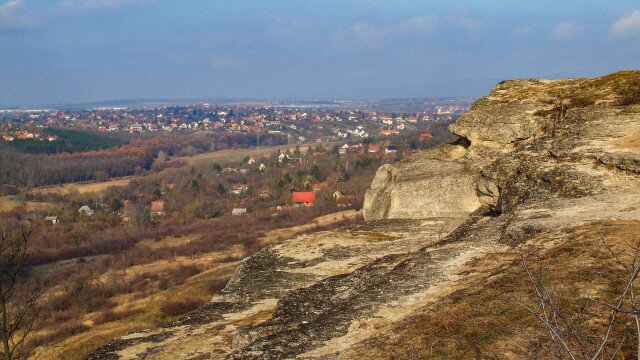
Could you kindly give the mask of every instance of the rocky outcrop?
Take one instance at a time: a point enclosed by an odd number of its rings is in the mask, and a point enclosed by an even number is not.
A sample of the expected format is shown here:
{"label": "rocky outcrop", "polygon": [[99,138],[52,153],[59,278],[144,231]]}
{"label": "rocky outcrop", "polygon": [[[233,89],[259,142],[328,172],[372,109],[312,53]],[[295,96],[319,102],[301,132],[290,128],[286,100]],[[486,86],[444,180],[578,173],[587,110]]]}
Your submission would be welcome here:
{"label": "rocky outcrop", "polygon": [[[619,73],[602,78],[554,81],[528,80],[502,82],[451,128],[463,141],[410,157],[399,164],[382,166],[366,195],[364,212],[368,222],[343,229],[300,236],[264,250],[245,261],[220,296],[182,320],[161,329],[131,334],[112,342],[95,352],[91,359],[140,359],[144,358],[229,359],[508,358],[545,358],[526,346],[513,329],[522,316],[509,315],[514,309],[483,307],[494,298],[481,295],[487,287],[499,292],[514,291],[518,283],[505,280],[518,249],[527,246],[549,250],[549,257],[578,252],[575,248],[553,249],[597,233],[604,223],[640,229],[640,105],[618,106],[616,89],[630,77],[640,78],[640,73]],[[483,338],[469,340],[472,352],[458,339],[447,342],[446,333],[432,335],[422,355],[407,328],[418,318],[432,319],[414,326],[422,332],[434,328],[460,326],[479,318],[470,334],[488,333]],[[462,324],[447,324],[455,304],[460,304]],[[603,256],[577,260],[573,267],[597,264]],[[588,298],[600,287],[586,286]],[[510,323],[502,327],[495,325],[495,319]],[[405,344],[382,348],[380,344]]]}
{"label": "rocky outcrop", "polygon": [[381,219],[419,219],[435,217],[463,217],[476,210],[480,205],[475,189],[476,176],[467,168],[464,162],[457,160],[463,157],[466,152],[464,147],[454,145],[435,150],[397,166],[387,164],[380,167],[366,195],[363,213],[366,221]]}

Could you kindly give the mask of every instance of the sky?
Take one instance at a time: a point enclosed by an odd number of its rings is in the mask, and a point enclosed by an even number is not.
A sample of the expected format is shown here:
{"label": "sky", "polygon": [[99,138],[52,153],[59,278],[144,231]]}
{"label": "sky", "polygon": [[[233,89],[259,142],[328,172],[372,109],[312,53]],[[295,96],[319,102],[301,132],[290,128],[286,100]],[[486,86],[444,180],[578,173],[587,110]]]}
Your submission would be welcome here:
{"label": "sky", "polygon": [[480,96],[502,79],[525,78],[594,77],[621,70],[640,68],[640,2],[628,0],[540,0],[536,1],[504,0],[432,1],[424,0],[23,0],[0,0],[0,107],[90,102],[123,99],[298,99],[469,96]]}

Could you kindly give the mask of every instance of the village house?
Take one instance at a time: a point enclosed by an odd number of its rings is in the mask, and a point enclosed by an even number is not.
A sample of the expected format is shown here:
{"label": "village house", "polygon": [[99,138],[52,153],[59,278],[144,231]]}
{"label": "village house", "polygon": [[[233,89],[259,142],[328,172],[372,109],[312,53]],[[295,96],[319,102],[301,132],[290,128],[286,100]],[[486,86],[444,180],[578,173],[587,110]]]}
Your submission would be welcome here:
{"label": "village house", "polygon": [[396,146],[390,145],[385,148],[385,154],[392,154],[397,152],[398,148]]}
{"label": "village house", "polygon": [[261,163],[258,168],[259,171],[261,172],[265,172],[266,170],[266,165],[263,163]]}
{"label": "village house", "polygon": [[378,146],[371,144],[370,144],[368,148],[368,153],[378,153],[380,151],[379,146]]}
{"label": "village house", "polygon": [[336,200],[340,199],[343,196],[340,191],[336,190],[332,195],[332,197]]}
{"label": "village house", "polygon": [[130,125],[129,129],[131,133],[138,132],[142,132],[143,130],[143,129],[142,125],[138,123],[133,123],[135,124]]}
{"label": "village house", "polygon": [[232,194],[240,196],[241,195],[248,190],[248,189],[247,185],[241,184],[235,184],[231,192]]}
{"label": "village house", "polygon": [[391,129],[389,130],[380,130],[380,135],[387,136],[397,135],[401,132],[398,130]]}
{"label": "village house", "polygon": [[232,215],[234,216],[238,216],[243,215],[247,213],[247,209],[245,208],[235,208],[233,209],[232,210]]}
{"label": "village house", "polygon": [[278,161],[281,162],[282,162],[286,159],[290,159],[290,156],[287,154],[281,153],[278,157]]}
{"label": "village house", "polygon": [[150,206],[150,210],[152,214],[152,215],[161,216],[165,214],[164,207],[165,204],[164,201],[152,201]]}
{"label": "village house", "polygon": [[293,192],[293,201],[294,205],[301,206],[313,206],[316,200],[316,194],[313,192]]}
{"label": "village house", "polygon": [[78,213],[83,214],[87,216],[91,216],[94,215],[94,212],[89,206],[85,205],[78,209]]}
{"label": "village house", "polygon": [[57,224],[59,220],[57,216],[46,216],[45,218],[45,222],[51,223],[53,225]]}
{"label": "village house", "polygon": [[350,148],[348,144],[344,144],[339,150],[339,154],[344,155],[348,152],[349,148]]}
{"label": "village house", "polygon": [[424,140],[429,138],[433,135],[430,133],[423,133],[419,135],[419,139],[422,140]]}

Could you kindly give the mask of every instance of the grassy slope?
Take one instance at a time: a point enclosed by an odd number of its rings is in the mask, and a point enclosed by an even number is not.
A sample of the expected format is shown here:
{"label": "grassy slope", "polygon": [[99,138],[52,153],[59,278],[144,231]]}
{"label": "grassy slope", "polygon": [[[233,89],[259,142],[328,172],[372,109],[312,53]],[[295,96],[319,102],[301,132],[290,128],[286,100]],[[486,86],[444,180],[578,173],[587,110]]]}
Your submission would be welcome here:
{"label": "grassy slope", "polygon": [[[536,347],[526,333],[536,336],[546,334],[540,323],[518,303],[534,306],[538,303],[532,295],[533,289],[517,252],[510,258],[489,256],[476,262],[472,267],[474,271],[466,275],[473,286],[457,291],[443,300],[407,319],[388,332],[359,345],[346,354],[346,358],[413,359],[469,359],[478,358],[491,359],[550,358],[547,353]],[[526,249],[526,257],[541,267],[532,270],[540,273],[546,286],[550,287],[569,318],[588,334],[600,334],[609,311],[601,306],[604,300],[611,301],[619,291],[620,283],[611,281],[602,274],[614,275],[618,278],[625,278],[613,263],[615,261],[604,245],[601,238],[618,253],[628,252],[625,243],[633,243],[640,238],[640,221],[610,221],[596,223],[574,228],[561,243],[553,244],[541,237],[537,243],[551,245],[544,249]],[[504,263],[498,271],[491,273],[482,273],[483,266],[496,261]],[[621,326],[632,329],[631,317],[621,319]],[[593,316],[600,321],[583,321]],[[623,351],[628,355],[630,350],[623,347]]]}

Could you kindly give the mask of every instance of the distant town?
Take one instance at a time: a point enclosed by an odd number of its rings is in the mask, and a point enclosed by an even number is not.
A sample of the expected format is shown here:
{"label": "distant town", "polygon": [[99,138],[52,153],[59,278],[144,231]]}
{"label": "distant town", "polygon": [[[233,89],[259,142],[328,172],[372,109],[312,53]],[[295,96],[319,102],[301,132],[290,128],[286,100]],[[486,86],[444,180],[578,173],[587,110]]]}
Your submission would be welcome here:
{"label": "distant town", "polygon": [[[59,140],[57,134],[49,133],[44,129],[53,128],[71,129],[112,135],[132,134],[213,132],[220,133],[282,134],[287,136],[290,142],[320,142],[354,138],[365,138],[379,135],[392,136],[404,131],[425,128],[431,123],[451,121],[468,110],[471,100],[445,100],[422,101],[418,106],[410,101],[381,102],[369,109],[351,109],[329,108],[325,106],[307,107],[295,107],[243,105],[216,105],[205,103],[190,105],[147,108],[98,108],[82,110],[6,110],[0,113],[0,134],[4,142],[31,140],[54,142]],[[409,108],[421,111],[401,111]],[[390,111],[385,109],[396,109],[400,111]]]}

